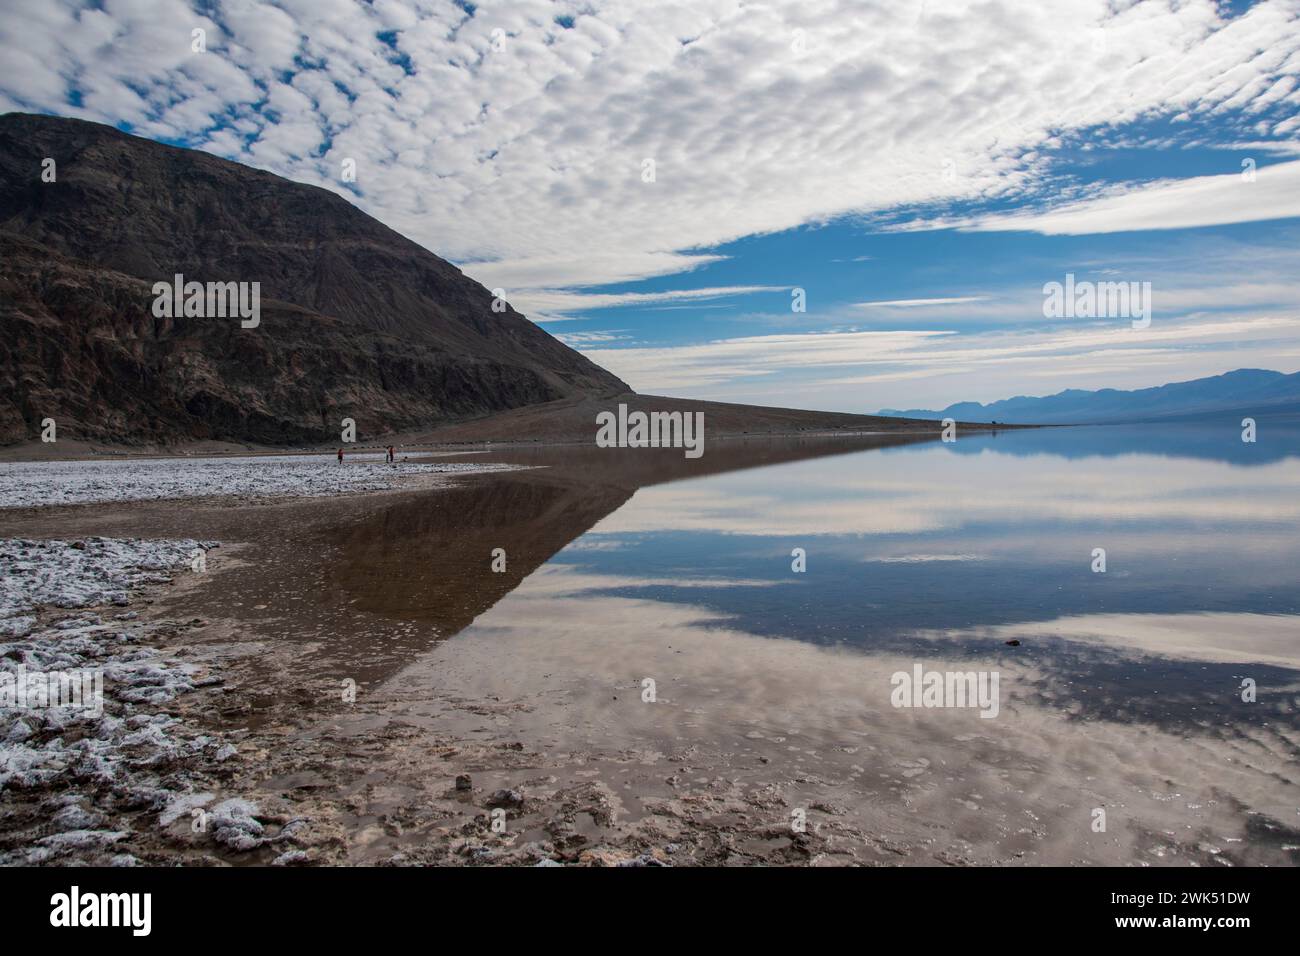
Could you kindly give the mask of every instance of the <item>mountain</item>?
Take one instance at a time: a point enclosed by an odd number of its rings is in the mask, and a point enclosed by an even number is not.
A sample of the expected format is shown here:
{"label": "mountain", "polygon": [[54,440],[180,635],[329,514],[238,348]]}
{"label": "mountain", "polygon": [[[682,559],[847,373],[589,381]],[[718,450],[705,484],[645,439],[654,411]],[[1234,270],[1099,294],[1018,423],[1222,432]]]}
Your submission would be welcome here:
{"label": "mountain", "polygon": [[1300,413],[1300,373],[1289,374],[1257,369],[1240,369],[1221,375],[1132,391],[1105,389],[1094,391],[1071,389],[1046,397],[1019,396],[987,404],[961,402],[939,411],[881,409],[881,415],[935,420],[950,417],[960,421],[1035,424],[1083,424],[1137,422],[1201,418],[1211,416],[1294,416]]}
{"label": "mountain", "polygon": [[[338,441],[342,418],[354,418],[359,440],[567,398],[606,397],[626,393],[629,386],[510,309],[493,312],[493,294],[452,265],[368,216],[334,193],[194,151],[164,145],[101,125],[70,119],[11,113],[0,120],[0,444],[36,438],[46,417],[56,420],[59,436],[131,444],[217,439],[275,444]],[[260,324],[245,329],[239,318],[157,317],[153,285],[180,273],[186,281],[260,283]],[[55,182],[42,181],[47,158],[54,160]]]}

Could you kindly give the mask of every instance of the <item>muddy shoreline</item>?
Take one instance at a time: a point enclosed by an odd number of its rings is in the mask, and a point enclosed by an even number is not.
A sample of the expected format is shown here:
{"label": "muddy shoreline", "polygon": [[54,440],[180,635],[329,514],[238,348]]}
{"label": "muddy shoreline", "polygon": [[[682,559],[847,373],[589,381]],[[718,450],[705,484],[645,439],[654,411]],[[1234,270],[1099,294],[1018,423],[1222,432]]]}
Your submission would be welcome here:
{"label": "muddy shoreline", "polygon": [[[8,863],[144,865],[357,864],[626,864],[808,860],[810,840],[782,840],[780,813],[762,827],[756,838],[789,845],[759,854],[735,850],[736,824],[685,824],[692,799],[677,801],[675,780],[658,781],[664,813],[625,827],[627,797],[594,778],[597,765],[616,772],[645,767],[644,754],[545,753],[521,743],[505,718],[525,716],[532,706],[491,695],[469,697],[452,689],[414,693],[393,681],[415,651],[433,649],[457,623],[377,624],[368,612],[352,613],[353,600],[303,602],[302,580],[312,572],[312,531],[366,522],[376,507],[435,507],[444,487],[371,493],[346,498],[279,501],[233,508],[229,500],[188,500],[9,511],[0,516],[3,535],[52,537],[178,535],[181,529],[202,527],[222,539],[202,574],[181,570],[170,584],[143,586],[123,607],[44,611],[44,622],[99,618],[128,607],[142,642],[163,658],[195,667],[204,680],[159,708],[157,716],[179,721],[186,739],[211,743],[168,760],[159,790],[133,796],[91,778],[5,790],[0,847]],[[106,839],[85,841],[57,854],[31,851],[58,842],[65,820],[50,812],[53,803],[75,805]],[[719,782],[707,788],[738,807],[745,799]],[[338,653],[343,635],[364,650]],[[215,810],[203,829],[195,821]]]}

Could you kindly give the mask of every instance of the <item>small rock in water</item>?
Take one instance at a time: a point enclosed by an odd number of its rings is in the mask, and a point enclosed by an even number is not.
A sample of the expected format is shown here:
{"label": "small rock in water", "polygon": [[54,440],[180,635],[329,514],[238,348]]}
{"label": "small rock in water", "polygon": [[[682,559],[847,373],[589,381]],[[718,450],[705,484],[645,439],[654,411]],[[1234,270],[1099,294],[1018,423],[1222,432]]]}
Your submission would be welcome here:
{"label": "small rock in water", "polygon": [[455,779],[455,789],[458,791],[468,791],[472,789],[472,777],[468,774],[459,774]]}

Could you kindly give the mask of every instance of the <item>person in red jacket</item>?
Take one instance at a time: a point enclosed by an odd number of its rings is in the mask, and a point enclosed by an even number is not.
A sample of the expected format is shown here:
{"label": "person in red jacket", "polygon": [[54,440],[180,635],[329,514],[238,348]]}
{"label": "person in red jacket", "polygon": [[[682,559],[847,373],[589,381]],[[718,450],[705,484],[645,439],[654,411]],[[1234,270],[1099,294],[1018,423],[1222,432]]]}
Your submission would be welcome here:
{"label": "person in red jacket", "polygon": [[338,450],[337,455],[338,463],[342,463],[344,459],[343,449],[340,447]]}

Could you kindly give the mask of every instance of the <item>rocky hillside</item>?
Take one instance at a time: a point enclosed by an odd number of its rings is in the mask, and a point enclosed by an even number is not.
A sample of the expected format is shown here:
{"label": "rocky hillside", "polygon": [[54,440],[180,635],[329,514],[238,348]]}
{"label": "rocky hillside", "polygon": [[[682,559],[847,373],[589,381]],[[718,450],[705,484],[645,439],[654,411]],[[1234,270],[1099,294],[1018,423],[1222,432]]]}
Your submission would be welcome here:
{"label": "rocky hillside", "polygon": [[[45,417],[57,421],[58,436],[129,444],[214,439],[280,444],[337,440],[344,417],[356,420],[358,441],[564,398],[605,397],[629,391],[625,384],[513,311],[492,312],[492,294],[449,264],[328,192],[197,152],[162,145],[86,121],[8,113],[0,123],[0,444],[36,438]],[[191,282],[260,282],[260,325],[244,329],[237,317],[156,317],[152,287],[178,273]],[[54,158],[56,181],[42,181],[42,162]]]}

